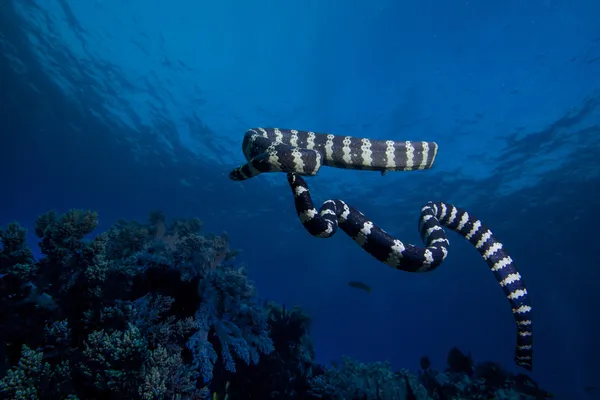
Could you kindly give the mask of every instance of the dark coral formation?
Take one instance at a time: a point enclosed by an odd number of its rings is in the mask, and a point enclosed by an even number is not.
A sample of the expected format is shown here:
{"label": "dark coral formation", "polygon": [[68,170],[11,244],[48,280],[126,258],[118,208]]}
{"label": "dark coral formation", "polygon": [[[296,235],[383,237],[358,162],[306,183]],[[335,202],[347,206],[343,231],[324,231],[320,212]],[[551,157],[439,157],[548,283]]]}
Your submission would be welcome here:
{"label": "dark coral formation", "polygon": [[448,353],[446,369],[442,372],[433,370],[427,356],[421,359],[421,371],[419,371],[419,381],[426,390],[429,397],[423,397],[443,400],[450,399],[467,399],[480,400],[495,399],[520,400],[531,399],[540,400],[553,397],[551,394],[542,389],[528,376],[520,373],[514,374],[504,369],[497,363],[490,362],[474,363],[472,357],[461,352],[458,348],[454,347]]}
{"label": "dark coral formation", "polygon": [[196,219],[168,221],[160,212],[151,213],[148,223],[121,220],[106,232],[94,235],[98,216],[91,211],[72,210],[62,215],[51,212],[38,217],[35,230],[43,256],[36,260],[26,242],[26,231],[14,222],[0,231],[0,399],[183,399],[224,398],[231,399],[487,399],[500,394],[507,398],[536,399],[546,395],[526,376],[512,375],[493,363],[475,364],[457,349],[450,351],[447,372],[434,372],[426,358],[421,361],[422,370],[417,377],[407,371],[394,372],[388,363],[362,364],[345,357],[340,365],[325,367],[316,363],[310,333],[310,318],[299,308],[288,309],[276,303],[258,301],[255,288],[242,267],[233,263],[236,253],[230,249],[227,237],[202,233],[202,223]]}

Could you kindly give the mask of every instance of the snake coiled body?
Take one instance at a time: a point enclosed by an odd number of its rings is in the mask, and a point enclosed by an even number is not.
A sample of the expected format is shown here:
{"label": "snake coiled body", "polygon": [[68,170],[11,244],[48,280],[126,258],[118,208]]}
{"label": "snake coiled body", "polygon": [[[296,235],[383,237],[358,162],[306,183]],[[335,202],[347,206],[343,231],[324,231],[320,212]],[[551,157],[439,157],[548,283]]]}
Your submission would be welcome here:
{"label": "snake coiled body", "polygon": [[297,214],[305,229],[314,237],[329,238],[340,228],[368,253],[381,262],[400,270],[410,272],[431,272],[444,261],[448,253],[449,242],[442,226],[457,232],[472,244],[482,256],[502,288],[510,304],[517,327],[517,340],[514,360],[516,364],[528,370],[532,370],[533,355],[532,310],[527,290],[521,276],[504,247],[481,221],[464,210],[444,202],[429,202],[421,210],[418,227],[425,248],[403,243],[380,228],[358,211],[341,200],[326,200],[318,211],[313,204],[308,186],[301,175],[315,175],[321,165],[352,169],[364,169],[381,171],[427,169],[432,166],[438,147],[434,142],[409,142],[375,141],[292,130],[256,128],[248,131],[244,139],[243,150],[248,163],[232,171],[229,177],[234,180],[245,180],[264,172],[287,172],[288,182],[293,194]]}

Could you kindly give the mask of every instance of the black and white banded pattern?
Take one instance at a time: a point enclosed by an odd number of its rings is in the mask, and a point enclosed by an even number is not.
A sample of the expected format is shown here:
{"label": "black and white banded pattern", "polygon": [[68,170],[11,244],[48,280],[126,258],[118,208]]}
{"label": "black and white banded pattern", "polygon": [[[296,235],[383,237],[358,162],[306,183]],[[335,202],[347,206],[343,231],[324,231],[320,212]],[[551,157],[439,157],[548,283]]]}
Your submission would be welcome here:
{"label": "black and white banded pattern", "polygon": [[408,141],[374,140],[306,131],[274,128],[254,128],[247,131],[244,137],[242,149],[248,163],[230,172],[230,178],[234,180],[245,180],[266,172],[293,172],[303,175],[315,175],[322,165],[338,168],[379,171],[384,174],[388,171],[405,171],[429,169],[433,165],[438,149],[436,142]]}
{"label": "black and white banded pattern", "polygon": [[409,272],[426,272],[431,271],[441,264],[447,256],[449,243],[442,226],[452,229],[470,242],[479,252],[493,273],[503,290],[510,304],[517,327],[517,338],[515,358],[516,364],[528,370],[532,370],[533,340],[532,332],[531,307],[526,287],[510,256],[505,251],[502,244],[496,240],[491,231],[479,220],[465,211],[450,204],[441,202],[429,202],[422,208],[419,223],[420,235],[426,247],[419,247],[401,242],[377,226],[360,212],[340,200],[326,200],[318,211],[314,206],[307,184],[299,174],[287,173],[288,181],[293,193],[296,210],[302,224],[311,235],[322,238],[328,238],[336,233],[338,226],[366,251],[378,260],[394,268]]}

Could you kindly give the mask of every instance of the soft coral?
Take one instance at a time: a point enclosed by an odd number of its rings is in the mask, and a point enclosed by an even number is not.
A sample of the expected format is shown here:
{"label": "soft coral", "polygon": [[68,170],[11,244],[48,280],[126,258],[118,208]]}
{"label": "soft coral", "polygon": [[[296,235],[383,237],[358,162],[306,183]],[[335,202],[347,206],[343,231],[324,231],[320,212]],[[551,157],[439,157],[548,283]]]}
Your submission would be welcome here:
{"label": "soft coral", "polygon": [[204,380],[210,380],[212,373],[212,367],[216,360],[214,347],[208,341],[210,332],[217,339],[225,369],[232,372],[236,371],[234,355],[247,364],[256,364],[261,354],[269,354],[273,349],[273,344],[268,334],[267,314],[265,310],[256,303],[254,286],[248,279],[244,269],[227,264],[217,268],[208,269],[204,275],[200,277],[198,285],[198,293],[201,299],[200,306],[195,316],[200,331],[189,340],[188,346],[194,355],[194,363],[201,367]]}

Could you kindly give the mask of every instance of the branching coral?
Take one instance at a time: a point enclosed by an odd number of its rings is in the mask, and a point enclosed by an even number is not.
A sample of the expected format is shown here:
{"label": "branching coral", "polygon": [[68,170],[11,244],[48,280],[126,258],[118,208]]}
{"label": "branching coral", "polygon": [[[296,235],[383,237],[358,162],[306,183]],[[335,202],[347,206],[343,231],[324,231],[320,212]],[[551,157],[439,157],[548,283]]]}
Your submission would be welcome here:
{"label": "branching coral", "polygon": [[15,400],[30,400],[63,398],[71,400],[75,400],[78,398],[71,393],[72,388],[71,369],[69,361],[65,361],[52,367],[49,363],[43,361],[43,352],[34,350],[23,344],[22,355],[17,365],[9,370],[4,378],[0,380],[0,393],[3,398]]}
{"label": "branching coral", "polygon": [[65,302],[68,297],[74,293],[85,296],[79,300],[87,305],[92,301],[91,297],[98,298],[102,296],[102,288],[109,271],[109,262],[105,256],[105,250],[107,239],[106,235],[100,234],[90,241],[84,240],[86,236],[92,233],[99,221],[96,212],[77,210],[69,210],[66,214],[59,215],[53,211],[42,215],[37,219],[35,231],[40,240],[39,245],[44,257],[38,261],[38,285],[46,292],[56,300]]}
{"label": "branching coral", "polygon": [[27,231],[19,226],[17,223],[10,223],[6,229],[0,229],[0,276],[10,275],[20,281],[26,282],[34,277],[37,269],[32,252],[26,244],[26,237]]}
{"label": "branching coral", "polygon": [[[91,211],[71,210],[64,214],[48,213],[38,217],[35,230],[44,256],[36,262],[25,242],[26,231],[14,223],[0,231],[0,279],[3,320],[12,322],[3,326],[3,343],[9,343],[2,352],[12,367],[2,382],[0,397],[41,396],[35,390],[48,392],[46,383],[54,377],[56,369],[61,370],[75,362],[77,366],[72,380],[74,392],[85,398],[148,399],[188,396],[199,399],[207,393],[201,382],[212,379],[212,365],[218,362],[234,370],[236,358],[249,363],[257,362],[261,353],[267,353],[273,348],[266,328],[266,312],[256,305],[254,288],[243,270],[230,263],[236,253],[230,250],[226,236],[202,235],[200,220],[178,220],[168,225],[161,213],[153,213],[148,224],[120,221],[107,232],[92,236],[98,217]],[[204,374],[194,368],[198,363],[197,348],[212,349],[209,370]],[[19,384],[29,387],[23,395]],[[26,315],[20,320],[8,316]],[[71,394],[63,391],[59,397]],[[185,344],[194,351],[190,354]]]}
{"label": "branching coral", "polygon": [[92,332],[84,343],[83,358],[79,366],[84,374],[102,391],[113,391],[117,393],[135,393],[141,383],[138,371],[142,364],[147,350],[147,343],[137,328],[130,325],[126,331],[115,331],[109,334],[103,330]]}

